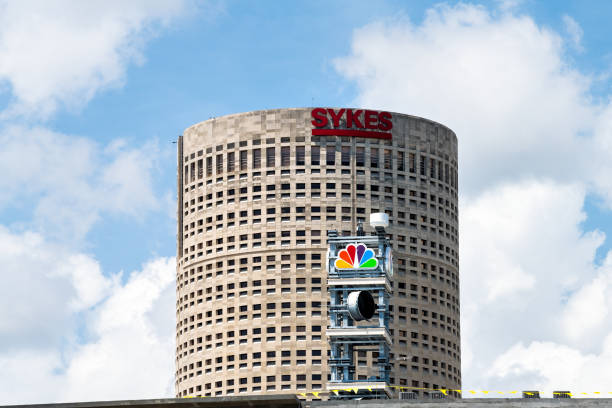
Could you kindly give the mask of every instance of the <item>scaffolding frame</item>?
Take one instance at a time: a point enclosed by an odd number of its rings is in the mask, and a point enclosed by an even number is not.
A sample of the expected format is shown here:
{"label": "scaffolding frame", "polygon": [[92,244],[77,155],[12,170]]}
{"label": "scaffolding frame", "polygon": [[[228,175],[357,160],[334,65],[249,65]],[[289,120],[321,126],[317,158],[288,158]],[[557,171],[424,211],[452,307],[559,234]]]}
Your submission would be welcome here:
{"label": "scaffolding frame", "polygon": [[[392,341],[389,331],[389,302],[391,294],[391,277],[392,265],[387,265],[386,255],[391,246],[383,231],[378,231],[378,235],[364,236],[338,236],[337,231],[328,231],[327,285],[330,298],[329,313],[329,325],[326,332],[330,348],[330,356],[328,363],[330,370],[330,379],[327,384],[327,388],[330,392],[330,399],[387,399],[392,397],[390,383],[390,346]],[[360,269],[354,268],[336,269],[335,264],[339,252],[350,244],[360,243],[373,250],[378,263],[375,269]],[[376,309],[370,324],[356,324],[349,313],[347,302],[349,293],[364,290],[370,292],[376,302]],[[372,346],[379,353],[375,362],[378,374],[362,380],[356,378],[355,347]]]}

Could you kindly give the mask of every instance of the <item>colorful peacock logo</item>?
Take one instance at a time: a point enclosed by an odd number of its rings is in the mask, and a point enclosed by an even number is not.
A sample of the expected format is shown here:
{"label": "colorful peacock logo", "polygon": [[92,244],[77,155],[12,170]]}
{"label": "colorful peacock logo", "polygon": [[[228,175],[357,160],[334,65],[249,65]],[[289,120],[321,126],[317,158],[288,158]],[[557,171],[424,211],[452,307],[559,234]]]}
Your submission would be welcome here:
{"label": "colorful peacock logo", "polygon": [[344,249],[339,252],[338,257],[335,262],[335,267],[339,269],[373,269],[378,267],[378,260],[375,258],[373,250],[368,248],[362,242],[357,244],[350,244]]}

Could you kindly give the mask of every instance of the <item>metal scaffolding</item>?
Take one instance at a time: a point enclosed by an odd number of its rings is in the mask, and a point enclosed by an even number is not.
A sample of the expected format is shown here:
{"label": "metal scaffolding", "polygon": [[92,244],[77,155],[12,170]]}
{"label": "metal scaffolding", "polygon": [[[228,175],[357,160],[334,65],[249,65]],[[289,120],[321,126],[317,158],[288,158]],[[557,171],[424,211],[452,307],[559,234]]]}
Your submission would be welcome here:
{"label": "metal scaffolding", "polygon": [[[344,399],[391,398],[392,394],[389,384],[390,364],[389,302],[391,291],[392,260],[390,244],[381,228],[377,235],[367,236],[362,235],[339,237],[336,231],[329,231],[328,235],[327,284],[330,297],[329,315],[330,319],[327,335],[331,353],[329,358],[330,376],[327,387],[330,392],[330,399]],[[369,351],[377,351],[377,357],[374,361],[377,374],[366,379],[357,379],[355,352],[364,346],[372,346]],[[359,267],[359,259],[349,268],[346,263],[341,267],[337,267],[336,263],[342,251],[349,251],[356,257],[369,249],[373,251],[373,256],[377,261],[376,265],[365,268]],[[355,292],[366,292],[370,294],[373,301],[371,316],[362,319],[356,308],[365,306],[350,304],[349,295]],[[365,293],[366,300],[370,297]],[[342,254],[346,260],[347,254]]]}

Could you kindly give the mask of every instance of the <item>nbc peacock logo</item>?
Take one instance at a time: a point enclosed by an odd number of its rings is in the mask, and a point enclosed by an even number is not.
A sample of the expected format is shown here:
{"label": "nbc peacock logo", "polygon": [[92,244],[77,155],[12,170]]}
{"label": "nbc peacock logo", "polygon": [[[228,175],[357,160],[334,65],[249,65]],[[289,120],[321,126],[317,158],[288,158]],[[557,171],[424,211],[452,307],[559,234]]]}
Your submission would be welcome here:
{"label": "nbc peacock logo", "polygon": [[362,243],[355,244],[350,244],[338,253],[338,258],[335,262],[335,268],[340,269],[374,269],[378,267],[378,260],[375,258],[373,250],[368,248]]}

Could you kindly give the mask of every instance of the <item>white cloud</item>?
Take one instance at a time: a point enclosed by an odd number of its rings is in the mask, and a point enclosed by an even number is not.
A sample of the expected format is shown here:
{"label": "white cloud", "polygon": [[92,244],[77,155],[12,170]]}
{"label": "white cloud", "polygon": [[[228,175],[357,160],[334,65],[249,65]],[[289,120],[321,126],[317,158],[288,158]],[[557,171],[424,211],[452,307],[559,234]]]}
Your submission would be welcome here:
{"label": "white cloud", "polygon": [[175,266],[173,258],[159,258],[148,263],[139,271],[132,272],[124,284],[119,274],[103,275],[96,260],[87,255],[76,253],[51,243],[34,233],[15,234],[2,227],[0,231],[0,262],[2,266],[3,284],[0,288],[0,308],[11,313],[0,314],[0,380],[4,386],[0,388],[0,400],[4,403],[21,403],[165,397],[173,395],[174,299],[174,282]]}
{"label": "white cloud", "polygon": [[567,15],[563,15],[563,21],[566,30],[572,42],[573,47],[578,51],[583,51],[584,49],[581,43],[583,34],[583,31],[579,24],[571,17]]}
{"label": "white cloud", "polygon": [[109,293],[114,283],[103,276],[96,262],[89,257],[81,254],[74,254],[44,240],[41,235],[34,233],[13,234],[0,225],[0,260],[3,284],[0,289],[0,309],[4,311],[0,316],[0,350],[18,349],[24,347],[45,345],[60,348],[63,342],[72,339],[64,337],[64,333],[70,333],[75,323],[74,314],[93,306]]}
{"label": "white cloud", "polygon": [[612,252],[610,252],[604,262],[597,270],[597,276],[574,293],[569,299],[564,312],[562,324],[569,340],[574,344],[594,344],[599,347],[599,339],[606,336],[608,332],[612,332],[612,326],[610,316],[612,312]]}
{"label": "white cloud", "polygon": [[[584,190],[579,187],[543,181],[529,181],[508,185],[503,185],[484,193],[475,200],[463,200],[460,211],[462,314],[463,381],[467,388],[488,389],[497,383],[490,377],[488,368],[495,359],[518,342],[548,340],[589,352],[596,352],[601,345],[601,337],[595,336],[587,341],[585,334],[612,331],[612,324],[602,319],[589,318],[594,322],[588,327],[577,314],[590,308],[574,310],[574,304],[584,298],[582,291],[599,279],[601,272],[593,263],[594,253],[604,240],[603,234],[596,232],[584,233],[579,226],[584,217],[582,210]],[[589,299],[589,305],[597,305],[597,298]],[[506,388],[518,386],[505,381]],[[606,305],[605,315],[612,305]]]}
{"label": "white cloud", "polygon": [[[174,286],[175,264],[173,258],[161,258],[146,264],[141,271],[132,273],[127,283],[115,291],[96,311],[89,321],[92,334],[98,340],[77,348],[66,372],[66,386],[61,397],[64,400],[129,399],[139,398],[170,397],[174,392],[174,312],[175,290]],[[168,310],[159,311],[162,307]]]}
{"label": "white cloud", "polygon": [[523,1],[521,0],[497,0],[498,5],[500,10],[504,12],[507,12],[512,11],[519,7]]}
{"label": "white cloud", "polygon": [[4,1],[0,2],[0,78],[9,83],[14,100],[5,115],[22,114],[48,116],[59,107],[80,108],[101,90],[122,84],[127,65],[132,62],[143,61],[142,49],[145,42],[154,35],[157,27],[166,25],[173,19],[185,13],[190,6],[188,1],[161,0],[113,1],[94,0],[85,2],[64,0],[50,2],[42,0]]}
{"label": "white cloud", "polygon": [[[609,397],[609,380],[612,376],[612,333],[603,342],[603,348],[600,354],[584,354],[577,350],[564,345],[551,342],[533,342],[527,346],[519,342],[496,359],[487,375],[500,379],[505,378],[512,378],[517,389],[539,389],[545,392],[544,397],[552,397],[552,392],[562,390],[575,392],[574,397],[585,397],[581,393],[586,392],[589,397]],[[593,393],[601,392],[600,396]],[[530,373],[526,378],[525,373]]]}
{"label": "white cloud", "polygon": [[3,125],[0,132],[0,211],[13,215],[10,226],[0,226],[0,270],[3,280],[0,292],[0,380],[0,402],[15,403],[166,397],[173,395],[174,315],[174,259],[157,258],[124,278],[121,273],[104,273],[94,256],[80,252],[87,232],[104,216],[127,216],[132,220],[139,220],[163,206],[154,188],[154,178],[161,155],[155,143],[134,147],[123,140],[113,140],[106,147],[84,137],[66,135],[33,125],[15,125],[19,119],[29,123],[48,118],[60,109],[78,110],[103,90],[123,86],[128,65],[142,63],[144,44],[172,21],[187,14],[196,5],[194,0],[85,1],[0,0],[0,90],[9,100],[0,115]]}
{"label": "white cloud", "polygon": [[429,10],[422,24],[416,25],[407,20],[390,20],[369,25],[354,32],[351,54],[336,60],[336,67],[340,73],[357,84],[359,90],[356,105],[376,107],[427,117],[451,127],[458,135],[460,148],[461,184],[463,194],[476,194],[500,182],[535,176],[549,178],[563,182],[587,182],[601,194],[610,195],[610,184],[598,179],[592,167],[599,166],[599,171],[612,171],[609,159],[610,120],[602,114],[603,107],[594,104],[589,92],[592,79],[571,66],[566,59],[562,37],[550,30],[539,26],[529,17],[506,12],[496,17],[485,8],[461,3],[454,7],[441,5]]}
{"label": "white cloud", "polygon": [[[503,1],[499,11],[466,4],[436,6],[428,10],[422,24],[403,19],[378,22],[355,31],[350,55],[335,60],[338,72],[358,85],[357,105],[407,113],[439,121],[455,130],[459,139],[460,209],[460,264],[462,315],[462,373],[464,389],[502,390],[541,387],[593,390],[612,382],[612,371],[603,368],[609,361],[612,328],[610,296],[612,292],[611,263],[599,266],[594,263],[595,252],[606,238],[601,232],[582,230],[584,197],[591,192],[601,196],[612,209],[612,163],[612,105],[598,105],[590,92],[594,79],[574,68],[568,60],[562,35],[538,25],[531,17],[517,14],[515,5]],[[581,31],[566,18],[574,46],[580,43]],[[561,363],[566,354],[568,365]]]}
{"label": "white cloud", "polygon": [[160,208],[160,203],[154,188],[154,178],[157,162],[161,156],[155,144],[150,144],[137,148],[130,148],[120,141],[115,141],[105,148],[85,138],[68,136],[38,127],[11,126],[0,131],[0,174],[9,175],[0,179],[0,208],[18,208],[32,211],[34,218],[33,225],[47,235],[75,242],[81,240],[103,213],[126,214],[138,219],[143,217],[146,213]]}

